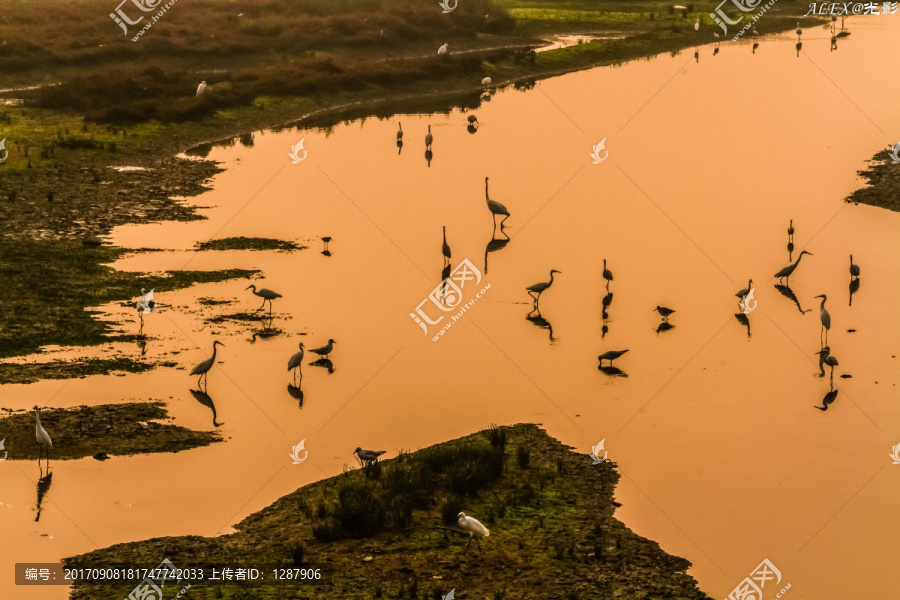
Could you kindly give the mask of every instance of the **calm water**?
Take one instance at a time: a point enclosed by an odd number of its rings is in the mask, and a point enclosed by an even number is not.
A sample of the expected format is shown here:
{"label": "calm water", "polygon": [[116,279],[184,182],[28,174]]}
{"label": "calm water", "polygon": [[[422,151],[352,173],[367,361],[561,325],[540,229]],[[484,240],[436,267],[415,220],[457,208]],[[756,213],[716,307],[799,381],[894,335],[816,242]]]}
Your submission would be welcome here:
{"label": "calm water", "polygon": [[[900,214],[841,203],[860,183],[856,173],[873,153],[900,138],[900,79],[893,53],[900,19],[856,18],[852,36],[830,53],[827,30],[808,30],[799,59],[790,36],[764,41],[754,56],[748,44],[701,48],[698,63],[691,52],[554,78],[525,93],[504,90],[476,111],[482,127],[471,136],[461,112],[356,121],[332,129],[255,133],[253,147],[217,148],[209,155],[227,168],[195,202],[209,221],[124,227],[113,234],[114,244],[168,250],[130,256],[115,266],[129,270],[252,268],[263,270],[260,284],[281,292],[273,324],[283,335],[253,339],[251,326],[207,324],[207,318],[257,308],[244,280],[157,294],[166,306],[147,318],[148,358],[178,361],[179,369],[4,387],[2,405],[23,408],[46,403],[53,407],[163,399],[180,425],[212,429],[212,412],[189,392],[197,384],[185,371],[208,356],[214,336],[226,343],[208,386],[226,442],[184,453],[55,463],[53,482],[36,523],[36,464],[8,461],[0,467],[0,563],[51,560],[116,543],[166,535],[215,535],[298,486],[339,473],[356,446],[390,450],[422,447],[498,423],[536,422],[583,454],[601,439],[621,471],[618,517],[638,533],[693,561],[692,573],[712,597],[724,597],[766,557],[776,564],[795,598],[894,598],[900,585],[899,466],[891,466],[890,447],[900,442],[897,381]],[[484,199],[484,176],[491,177],[491,197],[509,206],[508,245],[488,254],[487,293],[435,344],[408,316],[442,279],[441,226],[446,226],[455,266],[466,257],[482,270],[493,229]],[[240,235],[301,240],[311,248],[298,253],[189,251],[197,240]],[[334,337],[333,371],[304,364],[303,407],[288,392],[286,362],[301,341],[314,348]],[[826,413],[814,409],[831,388],[816,366],[820,327],[816,294],[828,293],[837,398]],[[789,282],[800,307],[775,289],[770,276],[788,261],[786,227],[794,219],[796,248],[811,251]],[[525,319],[532,305],[523,288],[546,279],[551,268],[562,271],[541,301],[543,323]],[[753,277],[759,306],[749,316],[750,333],[735,317],[738,291]],[[0,596],[64,599],[66,588],[14,589],[4,576]],[[597,370],[598,353],[630,348],[615,364],[625,377]],[[615,274],[604,336],[602,259]],[[861,288],[848,305],[848,256],[862,267]],[[100,308],[134,332],[133,311],[111,304]],[[657,304],[675,308],[671,330],[658,332]],[[291,466],[289,449],[305,438],[309,459]],[[114,345],[77,353],[141,353],[136,346]],[[588,152],[605,137],[609,158],[593,165]],[[435,137],[430,168],[421,142],[429,123]],[[288,152],[303,137],[308,157],[291,165]],[[399,155],[393,141],[399,119],[407,142]],[[320,254],[322,235],[332,235],[331,257]],[[201,308],[198,298],[234,301]]]}

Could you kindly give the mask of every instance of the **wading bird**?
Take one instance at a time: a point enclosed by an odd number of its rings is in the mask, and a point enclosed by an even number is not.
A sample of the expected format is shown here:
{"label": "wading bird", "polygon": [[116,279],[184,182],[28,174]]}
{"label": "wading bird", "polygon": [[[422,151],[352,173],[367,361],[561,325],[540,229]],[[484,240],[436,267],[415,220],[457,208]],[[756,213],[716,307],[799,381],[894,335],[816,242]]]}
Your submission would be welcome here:
{"label": "wading bird", "polygon": [[740,290],[734,295],[742,302],[745,296],[749,294],[752,288],[752,279],[748,279],[748,286],[744,289]]}
{"label": "wading bird", "polygon": [[443,236],[442,251],[444,258],[444,265],[446,266],[450,264],[451,254],[451,250],[448,244],[446,236],[446,226],[443,226]]}
{"label": "wading bird", "polygon": [[653,310],[657,311],[664,320],[667,321],[669,316],[677,311],[666,307],[658,306]]}
{"label": "wading bird", "polygon": [[799,264],[801,259],[803,255],[807,254],[811,256],[813,254],[804,250],[800,252],[797,259],[794,263],[790,264],[779,271],[773,276],[779,279],[788,280],[790,276],[795,270]]}
{"label": "wading bird", "polygon": [[476,115],[472,114],[468,116],[467,120],[469,125],[474,126],[478,124],[478,120]]}
{"label": "wading bird", "polygon": [[448,52],[448,45],[449,44],[445,43],[439,47],[437,54],[440,56],[446,55]]}
{"label": "wading bird", "polygon": [[370,464],[376,462],[381,455],[385,454],[386,451],[375,451],[362,449],[359,447],[357,447],[354,452],[354,453],[360,461],[362,463],[366,464]]}
{"label": "wading bird", "polygon": [[40,418],[40,407],[36,405],[34,406],[36,421],[35,432],[36,436],[36,440],[39,445],[39,463],[40,465],[41,456],[46,449],[46,459],[49,470],[49,453],[52,448],[52,441],[48,433],[42,426]]}
{"label": "wading bird", "polygon": [[398,122],[398,130],[396,136],[396,138],[398,142],[402,141],[403,137],[402,123]]}
{"label": "wading bird", "polygon": [[825,303],[827,299],[826,295],[822,294],[815,297],[818,298],[822,298],[820,309],[820,318],[822,326],[822,330],[824,333],[825,343],[827,343],[827,338],[828,330],[830,330],[831,322],[830,314],[825,307]]}
{"label": "wading bird", "polygon": [[[157,307],[157,303],[154,298],[155,287],[145,294],[145,289],[141,287],[141,297],[136,304],[136,308],[141,315],[152,312]],[[851,264],[852,262],[852,256],[851,258]]]}
{"label": "wading bird", "polygon": [[433,141],[433,136],[431,132],[431,127],[432,126],[428,125],[428,132],[425,137],[425,140],[426,150],[431,150],[431,146]]}
{"label": "wading bird", "polygon": [[196,92],[196,96],[198,97],[205,93],[205,92],[207,88],[207,84],[205,80],[199,84]]}
{"label": "wading bird", "polygon": [[491,85],[492,81],[491,77],[484,77],[481,82],[483,86],[487,87]]}
{"label": "wading bird", "polygon": [[288,363],[288,371],[294,371],[294,379],[296,382],[296,375],[298,370],[302,380],[302,362],[304,355],[304,344],[301,342],[299,345],[299,351],[291,356]]}
{"label": "wading bird", "polygon": [[329,339],[327,345],[319,348],[311,349],[310,352],[317,354],[324,357],[327,357],[333,349],[333,345],[336,343],[333,339]]}
{"label": "wading bird", "polygon": [[217,351],[217,345],[225,345],[216,339],[213,343],[213,353],[211,357],[195,366],[190,373],[190,375],[199,375],[198,382],[198,386],[199,388],[205,376],[208,382],[208,373],[212,367],[214,365]]}
{"label": "wading bird", "polygon": [[[838,360],[834,356],[830,354],[830,347],[826,346],[823,349],[816,353],[820,358],[820,365],[823,364],[827,365],[831,367],[831,371],[830,376],[833,381],[833,374],[835,366],[839,365]],[[821,367],[824,374],[824,369],[820,366]]]}
{"label": "wading bird", "polygon": [[860,270],[859,266],[853,263],[853,258],[850,254],[850,268],[851,280],[859,278],[860,274]]}
{"label": "wading bird", "polygon": [[488,182],[489,178],[485,176],[485,193],[487,206],[492,214],[492,218],[496,228],[496,215],[505,215],[500,224],[502,230],[503,224],[507,218],[509,218],[510,214],[504,205],[494,200],[490,199],[488,189]]}
{"label": "wading bird", "polygon": [[481,522],[474,518],[466,515],[463,511],[458,514],[458,523],[469,535],[469,541],[463,555],[466,554],[473,538],[478,542],[479,551],[481,551],[480,540],[479,536],[489,537],[490,532]]}
{"label": "wading bird", "polygon": [[694,27],[695,33],[697,30],[698,32],[700,27],[700,23],[699,19],[695,22]]}
{"label": "wading bird", "polygon": [[601,365],[604,360],[608,360],[611,367],[613,361],[629,351],[627,348],[626,350],[616,351],[608,351],[598,356]]}
{"label": "wading bird", "polygon": [[796,32],[799,38],[802,34],[802,30],[798,21],[797,23],[797,27]]}
{"label": "wading bird", "polygon": [[329,236],[320,237],[324,244],[324,248],[323,249],[322,254],[327,256],[331,256],[330,250],[329,250],[328,246],[331,241],[332,241],[332,237],[330,236]]}
{"label": "wading bird", "polygon": [[263,309],[268,300],[270,307],[270,314],[272,311],[272,300],[283,297],[282,295],[274,291],[267,288],[262,288],[257,290],[255,285],[251,285],[244,291],[252,289],[252,293],[257,296],[263,298],[263,302],[260,308],[256,309],[258,311]]}
{"label": "wading bird", "polygon": [[562,273],[559,271],[554,269],[550,271],[550,281],[537,283],[525,289],[533,298],[535,306],[538,306],[540,295],[551,286],[553,282],[555,273]]}
{"label": "wading bird", "polygon": [[613,279],[613,275],[611,271],[607,268],[606,264],[607,262],[605,258],[603,260],[603,268],[602,275],[606,282],[606,289],[609,290],[609,284]]}

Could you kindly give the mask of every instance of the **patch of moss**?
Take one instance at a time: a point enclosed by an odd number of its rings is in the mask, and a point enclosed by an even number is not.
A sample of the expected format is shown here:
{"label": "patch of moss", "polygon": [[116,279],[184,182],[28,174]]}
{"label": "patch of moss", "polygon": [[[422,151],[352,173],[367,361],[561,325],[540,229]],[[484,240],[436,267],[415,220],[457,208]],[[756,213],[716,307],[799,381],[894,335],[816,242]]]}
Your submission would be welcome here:
{"label": "patch of moss", "polygon": [[[287,567],[325,566],[333,572],[333,585],[288,586],[271,583],[249,587],[238,582],[192,582],[190,596],[199,600],[221,598],[270,600],[305,597],[328,600],[368,600],[372,598],[439,598],[455,588],[470,598],[503,597],[502,589],[513,582],[531,598],[678,598],[684,600],[710,600],[688,573],[689,561],[666,554],[658,544],[636,535],[615,518],[613,495],[619,476],[612,461],[594,465],[587,455],[577,454],[532,424],[503,428],[505,445],[485,431],[377,463],[379,468],[356,469],[300,488],[238,523],[234,534],[215,538],[169,537],[122,544],[66,559],[69,566],[123,564],[155,566],[166,557],[178,568],[229,564],[280,565]],[[97,600],[127,596],[135,583],[75,582],[71,600]],[[491,531],[465,552],[469,536],[454,523],[457,509],[479,520]],[[484,477],[468,497],[456,496],[452,479],[465,469]],[[512,457],[521,446],[529,448],[529,468],[496,468],[494,455]]]}
{"label": "patch of moss", "polygon": [[153,368],[153,364],[138,362],[123,357],[113,359],[81,359],[66,361],[54,361],[39,363],[0,363],[0,384],[20,384],[36,382],[42,379],[58,379],[81,378],[91,375],[106,374],[117,372],[139,373]]}
{"label": "patch of moss", "polygon": [[292,241],[287,241],[269,238],[253,237],[231,237],[200,242],[196,244],[197,250],[258,250],[281,251],[293,251],[307,248]]}
{"label": "patch of moss", "polygon": [[[41,424],[51,437],[53,444],[50,461],[82,458],[103,452],[109,455],[129,455],[160,452],[177,452],[221,441],[221,436],[216,432],[194,431],[180,426],[157,422],[171,419],[162,402],[142,402],[135,403],[89,406],[65,409],[42,409]],[[0,418],[0,439],[6,439],[5,447],[10,460],[31,460],[38,458],[39,448],[35,440],[35,416],[30,412]]]}
{"label": "patch of moss", "polygon": [[900,163],[894,163],[889,150],[883,150],[875,155],[871,161],[867,170],[859,171],[859,175],[867,181],[867,186],[856,191],[847,198],[847,202],[866,204],[900,212]]}

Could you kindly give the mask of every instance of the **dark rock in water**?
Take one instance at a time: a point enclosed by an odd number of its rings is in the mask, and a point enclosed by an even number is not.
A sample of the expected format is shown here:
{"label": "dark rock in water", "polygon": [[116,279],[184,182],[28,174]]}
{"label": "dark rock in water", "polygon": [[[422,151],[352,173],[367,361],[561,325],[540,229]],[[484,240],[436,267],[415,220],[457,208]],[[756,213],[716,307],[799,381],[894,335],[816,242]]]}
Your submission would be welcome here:
{"label": "dark rock in water", "polygon": [[95,460],[102,461],[108,460],[110,458],[108,454],[104,452],[99,452],[95,454],[94,453],[93,457]]}
{"label": "dark rock in water", "polygon": [[843,374],[839,377],[844,378],[852,378],[852,375],[850,374]]}
{"label": "dark rock in water", "polygon": [[856,329],[848,329],[847,332],[849,333],[853,333],[857,331]]}

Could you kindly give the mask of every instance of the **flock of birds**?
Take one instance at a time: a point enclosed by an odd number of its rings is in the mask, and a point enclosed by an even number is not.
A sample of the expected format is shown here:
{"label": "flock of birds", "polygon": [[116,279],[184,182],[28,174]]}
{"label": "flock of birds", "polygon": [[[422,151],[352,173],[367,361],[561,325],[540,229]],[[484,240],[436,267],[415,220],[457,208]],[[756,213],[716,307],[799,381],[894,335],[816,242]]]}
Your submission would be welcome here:
{"label": "flock of birds", "polygon": [[[850,35],[850,32],[846,30],[844,24],[846,16],[842,16],[841,27],[840,31],[836,30],[837,15],[832,15],[831,22],[831,51],[837,50],[837,40]],[[797,36],[797,41],[795,45],[798,58],[802,47],[802,37],[803,31],[798,20],[795,32]],[[758,41],[759,34],[755,27],[751,27],[751,35],[753,39],[752,52],[754,55],[760,44]],[[713,32],[714,43],[713,48],[713,57],[719,53],[719,45],[721,37],[718,32]],[[701,26],[699,18],[694,25],[695,32],[699,32]],[[696,50],[694,54],[695,61],[699,62],[699,50]]]}

